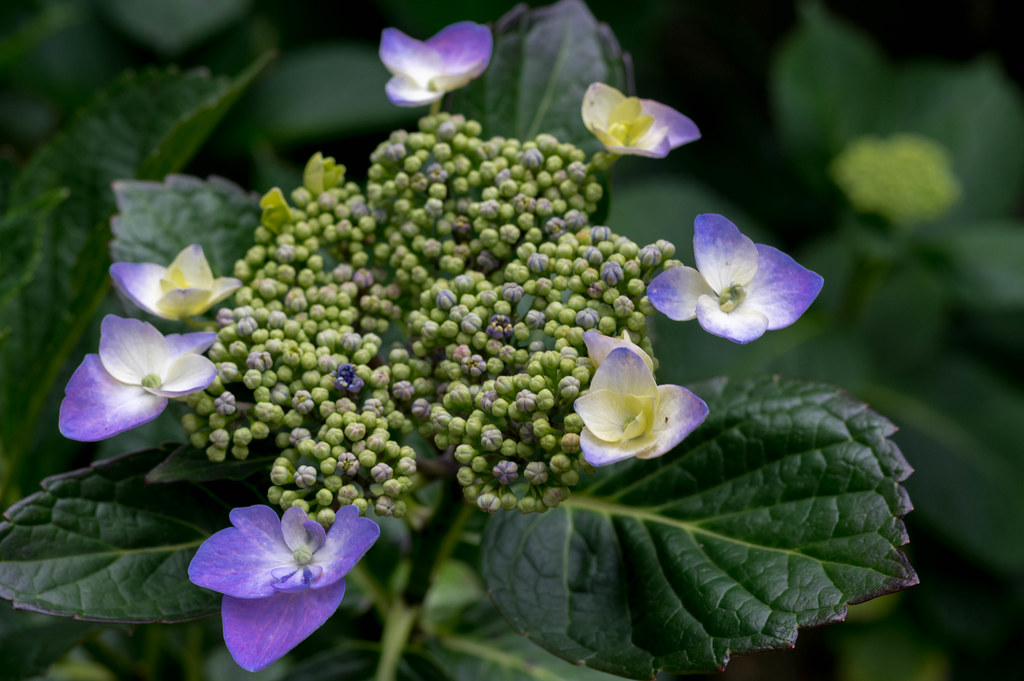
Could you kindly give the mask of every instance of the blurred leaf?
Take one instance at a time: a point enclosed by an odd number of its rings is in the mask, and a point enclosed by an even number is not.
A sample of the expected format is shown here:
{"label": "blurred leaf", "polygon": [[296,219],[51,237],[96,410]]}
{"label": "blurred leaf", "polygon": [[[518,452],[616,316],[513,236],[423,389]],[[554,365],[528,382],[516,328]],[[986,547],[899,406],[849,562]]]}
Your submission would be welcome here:
{"label": "blurred leaf", "polygon": [[0,667],[0,681],[19,681],[44,673],[49,666],[61,657],[73,646],[91,633],[100,629],[102,625],[41,617],[32,613],[12,611],[6,604],[0,604],[0,659],[3,663]]}
{"label": "blurred leaf", "polygon": [[173,449],[164,461],[155,466],[145,477],[145,482],[149,484],[183,482],[205,482],[217,480],[243,480],[260,471],[269,471],[277,455],[248,458],[244,460],[232,459],[217,463],[211,462],[205,452],[189,445],[171,445]]}
{"label": "blurred leaf", "polygon": [[910,131],[929,137],[945,146],[952,158],[953,169],[962,187],[962,197],[941,221],[953,227],[964,221],[1007,217],[1016,213],[1024,184],[1024,154],[1007,153],[1007,149],[1024,149],[1024,104],[1017,86],[1006,75],[996,62],[989,59],[980,59],[967,64],[925,64],[909,65],[900,71],[894,87],[886,98],[884,107],[880,107],[878,129],[886,133]]}
{"label": "blurred leaf", "polygon": [[695,218],[700,214],[713,213],[724,215],[746,235],[758,242],[768,242],[767,232],[744,211],[696,180],[665,176],[645,179],[641,182],[614,187],[610,215],[608,223],[616,233],[627,236],[642,245],[666,238],[676,246],[675,258],[693,264],[692,245]]}
{"label": "blurred leaf", "polygon": [[11,205],[22,204],[56,188],[67,187],[69,197],[51,214],[41,237],[42,259],[35,278],[0,313],[15,331],[5,345],[0,360],[0,440],[11,465],[4,489],[12,482],[21,454],[30,443],[36,420],[63,363],[90,322],[93,313],[109,286],[107,244],[110,238],[108,220],[115,207],[109,183],[144,172],[173,171],[187,160],[263,63],[263,59],[236,81],[210,77],[206,72],[149,71],[140,75],[126,74],[82,110],[59,136],[37,153],[20,174],[11,190]]}
{"label": "blurred leaf", "polygon": [[410,3],[403,0],[376,0],[375,4],[387,16],[387,20],[415,38],[424,40],[448,25],[460,21],[468,20],[483,23],[494,21],[496,14],[505,12],[517,4],[515,0],[491,0],[487,3],[476,0],[449,0],[443,3]]}
{"label": "blurred leaf", "polygon": [[889,436],[894,430],[891,423],[834,387],[763,377],[739,381],[715,380],[696,389],[709,403],[709,419],[670,454],[654,460],[633,460],[600,470],[586,490],[572,495],[560,508],[536,517],[507,512],[490,518],[482,544],[483,576],[493,600],[509,622],[535,642],[570,661],[635,679],[650,679],[660,670],[683,674],[723,668],[730,655],[793,647],[798,628],[843,620],[847,605],[914,585],[918,579],[899,548],[908,540],[900,517],[912,508],[900,483],[911,471]]}
{"label": "blurred leaf", "polygon": [[482,123],[484,137],[499,135],[527,141],[542,133],[554,135],[560,141],[575,144],[590,153],[604,148],[583,123],[581,113],[583,95],[591,83],[599,81],[622,90],[628,90],[628,74],[620,47],[608,25],[598,23],[582,0],[561,0],[550,6],[529,10],[523,5],[514,8],[497,22],[494,28],[494,47],[491,62],[484,74],[468,86],[452,93],[451,109]]}
{"label": "blurred leaf", "polygon": [[900,441],[917,473],[908,487],[915,497],[916,522],[926,522],[933,532],[979,563],[1005,575],[1019,575],[1024,568],[1024,498],[1020,493],[1020,480],[1024,479],[1024,440],[1020,428],[1020,418],[1024,411],[1024,394],[1004,383],[972,361],[948,355],[933,363],[917,380],[894,385],[870,385],[863,393],[871,403],[889,414],[900,427]]}
{"label": "blurred leaf", "polygon": [[372,131],[387,130],[409,123],[414,118],[409,110],[393,106],[385,96],[384,87],[388,74],[378,58],[376,48],[367,45],[332,44],[299,49],[286,53],[251,92],[223,134],[221,142],[234,149],[249,149],[254,139],[285,145]]}
{"label": "blurred leaf", "polygon": [[184,620],[219,612],[221,595],[195,586],[188,580],[187,567],[197,548],[210,534],[228,526],[228,512],[233,506],[256,502],[256,495],[238,484],[214,490],[201,485],[187,484],[145,486],[145,474],[168,455],[167,449],[157,448],[94,463],[91,467],[44,479],[43,489],[6,510],[0,532],[0,597],[13,600],[17,608],[98,621],[148,622]]}
{"label": "blurred leaf", "polygon": [[820,2],[800,4],[798,29],[785,40],[772,65],[769,84],[771,101],[781,140],[807,181],[818,188],[828,188],[825,168],[851,138],[872,131],[880,108],[891,96],[893,75],[882,52],[866,35],[830,14]]}
{"label": "blurred leaf", "polygon": [[850,627],[839,640],[839,660],[837,665],[839,681],[947,681],[949,677],[949,659],[936,644],[925,639],[912,627],[904,623],[891,622],[869,627]]}
{"label": "blurred leaf", "polygon": [[456,632],[439,636],[428,641],[428,649],[451,675],[454,681],[602,681],[618,678],[584,666],[572,665],[544,650],[512,630],[491,605],[485,601],[460,619]]}
{"label": "blurred leaf", "polygon": [[114,238],[109,247],[113,261],[144,262],[168,265],[183,248],[193,243],[200,244],[216,276],[232,276],[235,261],[243,256],[252,242],[253,230],[259,225],[260,213],[257,194],[246,192],[230,181],[217,177],[204,180],[190,176],[169,175],[164,182],[122,180],[112,184],[118,210],[111,223]]}
{"label": "blurred leaf", "polygon": [[249,9],[252,0],[149,0],[140,3],[136,0],[101,0],[100,7],[114,24],[126,35],[143,45],[166,57],[176,57],[244,17]]}
{"label": "blurred leaf", "polygon": [[[322,681],[326,679],[343,679],[347,681],[374,681],[379,655],[377,651],[354,648],[340,648],[323,652],[294,666],[280,681]],[[396,681],[455,681],[420,656],[407,653],[398,663]]]}
{"label": "blurred leaf", "polygon": [[433,623],[441,623],[457,618],[463,610],[486,597],[476,570],[464,562],[457,560],[449,560],[441,565],[433,579],[424,601],[422,617],[427,621]]}
{"label": "blurred leaf", "polygon": [[1024,309],[1024,222],[1004,222],[966,225],[954,233],[925,241],[926,247],[931,254],[938,256],[949,270],[947,276],[965,307],[975,310],[992,312]]}
{"label": "blurred leaf", "polygon": [[[65,188],[57,188],[42,195],[25,205],[16,206],[13,210],[0,219],[0,244],[4,245],[0,253],[0,309],[32,280],[41,256],[41,239],[46,218],[69,195]],[[11,331],[10,327],[0,320],[0,340]]]}
{"label": "blurred leaf", "polygon": [[[5,34],[0,35],[0,73],[47,37],[72,24],[81,20],[81,13],[78,7],[69,2],[55,4],[48,4],[37,7],[34,16],[18,25],[8,32],[6,30],[10,24],[5,24],[9,19],[6,15],[1,17],[4,21]],[[8,0],[12,5],[17,4]]]}

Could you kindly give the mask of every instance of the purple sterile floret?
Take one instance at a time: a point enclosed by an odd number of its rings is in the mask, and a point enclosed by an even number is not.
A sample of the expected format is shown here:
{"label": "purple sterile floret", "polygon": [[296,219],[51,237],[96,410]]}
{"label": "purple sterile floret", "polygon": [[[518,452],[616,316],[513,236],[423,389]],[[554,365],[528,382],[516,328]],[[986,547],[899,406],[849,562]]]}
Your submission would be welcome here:
{"label": "purple sterile floret", "polygon": [[355,366],[349,363],[345,363],[338,366],[335,372],[336,379],[335,386],[338,390],[358,393],[364,386],[364,382],[356,373]]}
{"label": "purple sterile floret", "polygon": [[224,594],[222,612],[225,643],[239,666],[252,671],[265,667],[286,653],[324,623],[337,608],[345,591],[344,576],[366,552],[379,537],[379,527],[369,519],[361,518],[356,506],[345,506],[338,511],[329,532],[298,508],[288,508],[280,519],[269,506],[260,505],[231,510],[230,517],[232,527],[217,532],[201,545],[189,567],[189,578],[196,584]]}

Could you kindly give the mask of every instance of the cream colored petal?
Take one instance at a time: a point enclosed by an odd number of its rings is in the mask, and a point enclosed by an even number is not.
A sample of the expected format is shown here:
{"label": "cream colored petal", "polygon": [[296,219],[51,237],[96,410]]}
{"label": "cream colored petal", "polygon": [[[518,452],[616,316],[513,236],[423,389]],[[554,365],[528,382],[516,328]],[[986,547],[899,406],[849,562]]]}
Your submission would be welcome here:
{"label": "cream colored petal", "polygon": [[624,395],[629,394],[637,396],[655,396],[657,392],[657,386],[652,373],[644,361],[639,355],[627,348],[615,348],[609,353],[595,373],[591,381],[590,389],[594,391],[606,389]]}
{"label": "cream colored petal", "polygon": [[176,289],[168,292],[157,302],[157,310],[169,318],[178,319],[203,313],[210,307],[210,290],[201,288],[190,288],[186,289]]}
{"label": "cream colored petal", "polygon": [[649,427],[654,416],[655,398],[650,396],[623,395],[611,390],[589,391],[575,401],[575,409],[589,429],[600,439],[611,442],[634,438],[645,432]]}
{"label": "cream colored petal", "polygon": [[208,289],[212,288],[214,280],[211,270],[200,245],[192,244],[181,251],[169,266],[168,270],[178,269],[184,277],[188,287]]}
{"label": "cream colored petal", "polygon": [[583,332],[583,338],[588,351],[588,355],[596,366],[600,366],[611,351],[619,347],[624,347],[639,355],[650,370],[654,371],[654,363],[651,357],[629,338],[628,331],[624,331],[621,339],[605,335],[595,331]]}
{"label": "cream colored petal", "polygon": [[242,286],[242,282],[239,279],[231,277],[221,277],[214,280],[207,305],[211,306],[225,299]]}
{"label": "cream colored petal", "polygon": [[[611,118],[612,113],[618,105],[622,103],[627,97],[616,89],[603,83],[592,83],[587,90],[582,101],[582,116],[585,126],[596,134],[600,131],[607,131]],[[609,137],[608,141],[604,139],[600,140],[607,145],[610,142],[614,144],[615,140]]]}

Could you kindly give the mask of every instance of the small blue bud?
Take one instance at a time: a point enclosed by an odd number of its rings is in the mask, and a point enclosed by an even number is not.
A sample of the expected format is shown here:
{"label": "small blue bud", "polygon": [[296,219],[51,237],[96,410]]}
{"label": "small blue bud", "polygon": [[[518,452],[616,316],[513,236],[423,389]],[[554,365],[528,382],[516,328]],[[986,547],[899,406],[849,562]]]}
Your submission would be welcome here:
{"label": "small blue bud", "polygon": [[273,366],[273,359],[269,352],[254,352],[249,353],[246,360],[246,365],[249,369],[253,369],[259,371],[265,371]]}
{"label": "small blue bud", "polygon": [[544,312],[539,310],[529,310],[525,316],[524,321],[528,328],[533,329],[542,329],[546,322],[546,316]]}
{"label": "small blue bud", "polygon": [[503,299],[513,305],[517,304],[521,300],[524,293],[523,289],[519,284],[512,282],[506,282],[502,287],[501,294]]}
{"label": "small blue bud", "polygon": [[396,143],[394,144],[389,144],[384,151],[384,156],[386,160],[396,163],[402,160],[406,155],[406,149],[404,145],[400,143]]}
{"label": "small blue bud", "polygon": [[381,483],[392,478],[393,476],[393,470],[387,463],[378,463],[371,468],[371,475],[375,482]]}
{"label": "small blue bud", "polygon": [[518,410],[524,413],[532,412],[537,408],[537,399],[535,394],[529,390],[520,390],[516,397],[515,403]]}
{"label": "small blue bud", "polygon": [[356,456],[351,452],[343,452],[338,458],[337,469],[341,471],[343,475],[351,477],[357,474],[359,470],[360,464]]}
{"label": "small blue bud", "polygon": [[285,264],[293,262],[296,255],[296,249],[294,245],[290,244],[282,244],[277,247],[275,254],[275,259],[279,262]]}
{"label": "small blue bud", "polygon": [[489,413],[494,403],[498,396],[496,390],[490,390],[482,393],[480,400],[480,406],[482,410]]}
{"label": "small blue bud", "polygon": [[524,471],[524,475],[529,482],[533,485],[542,485],[547,481],[548,477],[547,467],[544,462],[538,461],[529,462]]}
{"label": "small blue bud", "polygon": [[406,401],[412,398],[414,394],[414,388],[411,382],[406,380],[395,382],[392,388],[392,394],[394,398],[400,401]]}
{"label": "small blue bud", "polygon": [[358,393],[364,386],[364,382],[356,373],[354,364],[349,363],[339,365],[335,372],[335,380],[334,384],[337,389],[341,391],[346,391],[354,393]]}
{"label": "small blue bud", "polygon": [[549,257],[542,253],[532,253],[527,260],[527,266],[532,273],[537,274],[543,274],[547,271],[549,263]]}
{"label": "small blue bud", "polygon": [[640,249],[637,257],[641,265],[645,267],[655,267],[660,264],[662,256],[661,251],[655,245],[647,245]]}
{"label": "small blue bud", "polygon": [[461,360],[461,368],[463,372],[468,374],[473,377],[477,377],[483,374],[486,370],[486,361],[478,354],[474,354]]}
{"label": "small blue bud", "polygon": [[411,411],[413,418],[419,421],[426,421],[430,419],[432,407],[429,401],[423,398],[418,398],[412,403]]}
{"label": "small blue bud", "polygon": [[503,485],[511,484],[518,476],[518,466],[514,461],[502,460],[495,465],[492,470],[494,476],[499,483]]}
{"label": "small blue bud", "polygon": [[362,345],[362,338],[359,333],[351,332],[347,332],[342,334],[340,342],[343,349],[349,353],[353,353],[359,350]]}
{"label": "small blue bud", "polygon": [[591,240],[594,244],[604,241],[611,240],[613,235],[613,234],[609,226],[593,226],[590,231]]}
{"label": "small blue bud", "polygon": [[498,217],[500,208],[499,204],[495,199],[490,199],[480,203],[478,206],[478,212],[481,217],[490,220],[496,219]]}
{"label": "small blue bud", "polygon": [[544,231],[547,236],[553,239],[556,239],[566,232],[564,219],[557,217],[551,217],[544,225]]}
{"label": "small blue bud", "polygon": [[578,396],[580,389],[580,382],[575,376],[565,376],[559,381],[558,388],[560,397],[567,402],[573,400]]}
{"label": "small blue bud", "polygon": [[359,268],[353,275],[352,281],[354,282],[359,289],[366,289],[373,285],[374,281],[374,276],[370,271],[364,268]]}
{"label": "small blue bud", "polygon": [[586,165],[578,161],[574,161],[567,166],[566,171],[568,177],[575,183],[580,184],[586,180],[587,174],[587,169]]}
{"label": "small blue bud", "polygon": [[222,328],[229,325],[234,322],[233,311],[229,308],[221,308],[217,311],[216,320],[218,327]]}
{"label": "small blue bud", "polygon": [[234,395],[229,392],[225,392],[214,399],[214,406],[217,413],[223,416],[233,415],[236,411],[236,400]]}
{"label": "small blue bud", "polygon": [[289,434],[289,443],[294,447],[301,441],[310,438],[311,434],[308,429],[299,427],[300,428],[294,428]]}
{"label": "small blue bud", "polygon": [[297,390],[292,398],[292,404],[299,413],[306,415],[312,412],[315,407],[315,404],[308,390]]}
{"label": "small blue bud", "polygon": [[600,321],[600,314],[595,310],[593,308],[587,307],[577,313],[576,318],[576,325],[588,330],[596,327]]}
{"label": "small blue bud", "polygon": [[317,477],[317,469],[312,466],[306,465],[301,465],[296,470],[294,477],[294,481],[297,486],[301,488],[305,488],[310,487],[316,483]]}
{"label": "small blue bud", "polygon": [[594,246],[586,246],[582,251],[582,256],[588,264],[595,267],[600,265],[604,261],[604,256],[598,248]]}
{"label": "small blue bud", "polygon": [[608,286],[616,286],[624,277],[623,269],[619,263],[614,261],[610,261],[602,264],[600,272],[601,280],[605,282]]}
{"label": "small blue bud", "polygon": [[268,328],[273,329],[281,329],[288,320],[287,316],[283,311],[277,310],[269,312],[267,323]]}
{"label": "small blue bud", "polygon": [[565,224],[567,229],[574,231],[578,230],[586,226],[586,216],[578,210],[572,209],[565,214]]}
{"label": "small blue bud", "polygon": [[425,174],[428,180],[432,183],[442,183],[447,182],[448,174],[439,163],[434,163],[426,167]]}
{"label": "small blue bud", "polygon": [[513,324],[508,316],[500,314],[494,314],[491,318],[486,330],[486,334],[497,340],[506,340],[512,336],[513,332]]}
{"label": "small blue bud", "polygon": [[442,289],[436,296],[436,304],[438,308],[444,311],[450,310],[457,302],[457,297],[455,293],[449,289]]}
{"label": "small blue bud", "polygon": [[520,164],[529,169],[535,169],[540,167],[544,161],[544,155],[539,149],[533,148],[521,152],[518,159]]}

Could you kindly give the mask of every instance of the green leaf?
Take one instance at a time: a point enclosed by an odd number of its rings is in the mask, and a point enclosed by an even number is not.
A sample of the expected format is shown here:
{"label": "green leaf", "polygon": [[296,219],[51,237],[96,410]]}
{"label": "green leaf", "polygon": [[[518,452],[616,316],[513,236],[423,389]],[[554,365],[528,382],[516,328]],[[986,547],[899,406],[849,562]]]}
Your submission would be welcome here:
{"label": "green leaf", "polygon": [[[58,188],[44,194],[26,205],[18,206],[12,211],[0,219],[0,243],[4,244],[0,256],[0,309],[32,280],[41,257],[41,239],[46,217],[69,195],[65,188]],[[0,339],[10,331],[10,327],[0,321]]]}
{"label": "green leaf", "polygon": [[587,667],[572,665],[544,650],[510,629],[498,613],[485,601],[460,619],[457,631],[441,635],[428,641],[428,649],[432,655],[451,675],[454,681],[477,681],[483,679],[490,681],[611,681],[614,677]]}
{"label": "green leaf", "polygon": [[0,667],[0,681],[19,681],[40,675],[54,662],[64,655],[70,648],[93,632],[103,627],[99,624],[60,620],[56,620],[31,613],[14,611],[0,604],[0,657],[4,662]]}
{"label": "green leaf", "polygon": [[274,455],[248,458],[244,460],[232,459],[217,463],[211,462],[205,452],[189,445],[175,446],[166,459],[153,468],[145,478],[147,484],[183,482],[207,482],[217,480],[243,480],[260,471],[269,471],[277,457]]}
{"label": "green leaf", "polygon": [[963,304],[970,309],[993,312],[1024,309],[1024,224],[1014,221],[965,225],[954,233],[925,241],[925,246],[930,253],[940,258],[947,270],[947,277]]}
{"label": "green leaf", "polygon": [[144,172],[171,172],[183,164],[252,76],[252,69],[237,80],[211,77],[204,70],[180,73],[173,69],[124,75],[74,118],[64,131],[35,155],[13,184],[9,205],[21,205],[62,186],[69,192],[67,199],[51,213],[41,236],[41,262],[32,281],[0,309],[0,315],[13,330],[0,355],[0,442],[11,462],[0,496],[4,498],[51,388],[63,364],[86,328],[109,286],[107,246],[110,238],[108,220],[114,211],[114,198],[109,188],[113,180],[138,176]]}
{"label": "green leaf", "polygon": [[[359,648],[345,647],[323,652],[302,662],[292,668],[280,681],[321,681],[325,679],[345,679],[345,681],[374,681],[379,655],[376,651]],[[396,677],[396,681],[454,681],[420,655],[406,654],[399,660]]]}
{"label": "green leaf", "polygon": [[521,4],[501,18],[494,27],[494,47],[491,62],[484,74],[468,86],[452,94],[452,110],[479,121],[486,136],[499,135],[528,141],[541,133],[551,134],[563,142],[570,142],[590,153],[604,148],[583,123],[581,113],[583,95],[592,82],[602,82],[624,91],[628,83],[627,68],[619,45],[608,26],[598,22],[581,0],[562,0],[552,5],[530,11]]}
{"label": "green leaf", "polygon": [[346,44],[329,44],[288,51],[247,96],[244,103],[218,141],[228,147],[248,151],[255,139],[283,146],[376,131],[386,131],[413,122],[410,110],[391,105],[383,89],[389,75],[377,56],[376,46]]}
{"label": "green leaf", "polygon": [[660,670],[677,673],[707,672],[724,667],[730,655],[793,647],[798,628],[843,620],[847,605],[914,585],[918,579],[899,548],[908,540],[900,517],[912,508],[900,483],[911,471],[889,436],[894,430],[892,424],[832,386],[762,377],[737,381],[719,379],[696,388],[711,408],[708,420],[679,447],[661,459],[626,462],[600,470],[589,486],[557,509],[536,517],[511,513],[492,516],[484,534],[482,549],[484,582],[504,618],[532,640],[569,661],[632,678],[652,678]]}
{"label": "green leaf", "polygon": [[259,198],[255,193],[247,193],[231,182],[215,176],[205,180],[189,176],[171,175],[163,182],[123,180],[114,183],[113,190],[117,201],[118,213],[112,220],[111,226],[114,237],[110,247],[112,259],[116,261],[147,262],[165,265],[171,262],[183,248],[193,243],[201,244],[216,276],[231,276],[235,260],[243,256],[252,242],[252,234],[260,219]]}
{"label": "green leaf", "polygon": [[256,502],[256,495],[237,484],[221,490],[194,484],[144,485],[146,472],[166,457],[167,450],[158,448],[93,463],[90,467],[45,479],[41,490],[6,510],[0,533],[0,597],[14,601],[15,607],[87,620],[129,622],[180,621],[218,612],[221,595],[190,584],[186,568],[199,545],[211,534],[229,525],[227,514],[232,506]]}
{"label": "green leaf", "polygon": [[102,0],[100,7],[113,23],[126,35],[141,44],[165,56],[176,57],[244,17],[251,4],[251,0],[149,0],[143,4],[133,0]]}
{"label": "green leaf", "polygon": [[[4,26],[5,32],[0,38],[0,73],[45,39],[66,27],[81,20],[81,10],[71,3],[60,3],[31,8],[38,10],[26,20],[18,23],[14,30],[6,31],[9,26],[6,22],[12,19],[5,13],[0,19]],[[18,7],[23,13],[28,7]],[[15,16],[22,12],[14,11]],[[12,1],[11,5],[18,5]]]}
{"label": "green leaf", "polygon": [[891,95],[893,74],[883,54],[868,36],[834,17],[819,3],[805,3],[800,6],[800,23],[797,31],[786,39],[771,68],[770,95],[781,140],[807,180],[820,188],[828,187],[825,167],[853,137],[872,131],[880,109]]}
{"label": "green leaf", "polygon": [[908,486],[913,493],[917,511],[914,521],[927,523],[931,531],[975,561],[1000,574],[1016,578],[1024,571],[1024,535],[1018,529],[1024,526],[1024,498],[1020,493],[1020,480],[1024,479],[1024,435],[1020,428],[1020,416],[1024,411],[1024,392],[971,359],[946,354],[916,379],[893,385],[871,385],[864,390],[865,397],[892,416],[900,425],[900,436],[909,459],[918,471]]}

